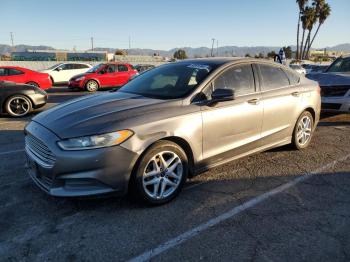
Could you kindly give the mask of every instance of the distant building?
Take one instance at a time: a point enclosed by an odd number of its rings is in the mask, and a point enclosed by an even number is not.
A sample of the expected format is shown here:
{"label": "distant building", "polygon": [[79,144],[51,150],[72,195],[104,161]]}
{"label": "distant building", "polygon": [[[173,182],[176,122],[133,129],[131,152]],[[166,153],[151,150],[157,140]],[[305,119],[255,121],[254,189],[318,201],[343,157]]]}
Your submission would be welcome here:
{"label": "distant building", "polygon": [[103,51],[77,51],[55,50],[28,50],[24,52],[11,52],[11,60],[16,61],[108,61],[107,52]]}
{"label": "distant building", "polygon": [[347,53],[348,52],[339,51],[335,51],[324,49],[317,49],[315,50],[311,50],[310,53],[310,57],[323,57],[336,58],[342,55],[346,55]]}

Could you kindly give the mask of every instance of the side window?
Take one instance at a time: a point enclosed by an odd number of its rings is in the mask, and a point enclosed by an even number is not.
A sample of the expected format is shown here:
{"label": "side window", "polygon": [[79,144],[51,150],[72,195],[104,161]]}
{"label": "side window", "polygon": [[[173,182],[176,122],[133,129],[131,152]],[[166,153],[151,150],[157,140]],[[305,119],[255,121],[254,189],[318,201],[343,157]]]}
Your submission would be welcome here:
{"label": "side window", "polygon": [[273,66],[262,64],[259,65],[263,85],[262,86],[263,91],[276,89],[284,87],[289,86],[289,79],[288,79],[286,74],[284,73],[280,67]]}
{"label": "side window", "polygon": [[112,73],[116,72],[116,65],[108,65],[107,69],[107,73]]}
{"label": "side window", "polygon": [[237,96],[249,94],[254,93],[255,91],[254,79],[251,65],[243,65],[239,66],[236,66],[227,70],[220,75],[213,83],[212,87],[214,92],[215,89],[234,89]]}
{"label": "side window", "polygon": [[297,85],[299,83],[300,79],[300,77],[295,73],[290,70],[282,70],[285,72],[289,79],[290,85]]}
{"label": "side window", "polygon": [[0,68],[0,76],[7,76],[7,69],[5,68]]}
{"label": "side window", "polygon": [[73,65],[71,64],[64,64],[58,67],[61,68],[63,70],[69,70],[73,69]]}
{"label": "side window", "polygon": [[128,71],[128,67],[125,65],[118,65],[118,72],[127,72]]}
{"label": "side window", "polygon": [[22,71],[10,68],[8,70],[8,75],[11,76],[24,74]]}

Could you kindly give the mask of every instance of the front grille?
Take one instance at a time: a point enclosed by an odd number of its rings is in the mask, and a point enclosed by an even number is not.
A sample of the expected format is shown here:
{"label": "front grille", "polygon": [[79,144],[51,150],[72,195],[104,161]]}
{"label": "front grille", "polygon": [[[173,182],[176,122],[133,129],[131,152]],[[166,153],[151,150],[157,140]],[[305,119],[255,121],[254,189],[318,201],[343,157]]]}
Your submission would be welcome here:
{"label": "front grille", "polygon": [[25,148],[27,153],[34,158],[38,164],[44,167],[51,168],[54,164],[56,159],[55,156],[45,144],[40,140],[32,135],[28,134],[25,138]]}
{"label": "front grille", "polygon": [[339,110],[341,106],[341,104],[333,103],[322,103],[321,108],[324,109]]}
{"label": "front grille", "polygon": [[324,97],[325,97],[344,96],[348,91],[350,88],[350,86],[321,86],[321,96]]}

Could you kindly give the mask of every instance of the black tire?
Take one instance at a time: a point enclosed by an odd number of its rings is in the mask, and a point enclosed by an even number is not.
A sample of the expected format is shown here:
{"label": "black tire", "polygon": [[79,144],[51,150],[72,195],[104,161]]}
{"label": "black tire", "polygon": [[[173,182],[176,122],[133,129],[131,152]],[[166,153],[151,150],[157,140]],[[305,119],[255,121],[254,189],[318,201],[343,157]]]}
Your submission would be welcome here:
{"label": "black tire", "polygon": [[85,87],[86,91],[91,92],[95,92],[99,89],[99,85],[97,81],[93,80],[88,80],[86,84],[85,83]]}
{"label": "black tire", "polygon": [[[23,95],[13,95],[6,100],[5,105],[5,111],[10,115],[13,117],[22,117],[26,115],[32,111],[32,104],[31,100],[27,97]],[[21,108],[16,108],[18,103],[16,103],[16,100],[23,102],[22,106],[21,104]],[[26,107],[22,107],[23,104]],[[16,111],[16,109],[19,109],[19,111]]]}
{"label": "black tire", "polygon": [[28,82],[25,84],[30,85],[36,87],[40,88],[38,87],[40,87],[38,83],[31,81],[29,82]]}
{"label": "black tire", "polygon": [[[180,193],[187,178],[189,170],[188,159],[186,154],[184,150],[177,144],[170,141],[164,141],[159,141],[152,145],[141,157],[135,167],[131,179],[130,185],[129,192],[134,199],[139,202],[145,203],[151,205],[159,205],[164,204],[170,201],[176,197]],[[172,193],[164,197],[157,199],[149,195],[146,190],[144,184],[144,180],[148,178],[144,178],[144,172],[146,172],[151,160],[158,154],[163,153],[167,154],[167,152],[173,152],[178,158],[181,162],[179,165],[182,175],[180,179],[177,179],[177,188],[167,190],[174,190]],[[170,177],[163,174],[158,176],[158,179],[162,181],[166,179],[169,181]],[[162,187],[162,182],[158,182],[158,187]],[[166,169],[163,173],[165,173]]]}
{"label": "black tire", "polygon": [[[311,141],[314,130],[314,121],[313,117],[311,113],[307,111],[304,111],[299,117],[295,125],[292,136],[292,144],[295,149],[299,150],[304,149],[308,147]],[[302,140],[298,135],[301,129],[302,129],[300,125],[304,125],[301,122],[305,120],[305,119],[309,119],[310,123],[310,129],[309,136],[305,142],[301,144]]]}

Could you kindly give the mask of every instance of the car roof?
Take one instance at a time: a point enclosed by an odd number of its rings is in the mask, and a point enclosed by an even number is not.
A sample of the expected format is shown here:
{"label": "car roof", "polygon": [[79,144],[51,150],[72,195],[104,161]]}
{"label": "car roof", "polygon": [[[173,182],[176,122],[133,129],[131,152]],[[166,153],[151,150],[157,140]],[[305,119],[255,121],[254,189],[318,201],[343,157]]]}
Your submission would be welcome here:
{"label": "car roof", "polygon": [[214,57],[212,58],[203,58],[191,59],[187,59],[179,61],[177,62],[179,63],[183,62],[184,63],[203,63],[210,64],[218,66],[235,62],[251,62],[262,63],[260,62],[274,64],[274,62],[272,62],[269,60],[263,59],[259,59],[243,57]]}

